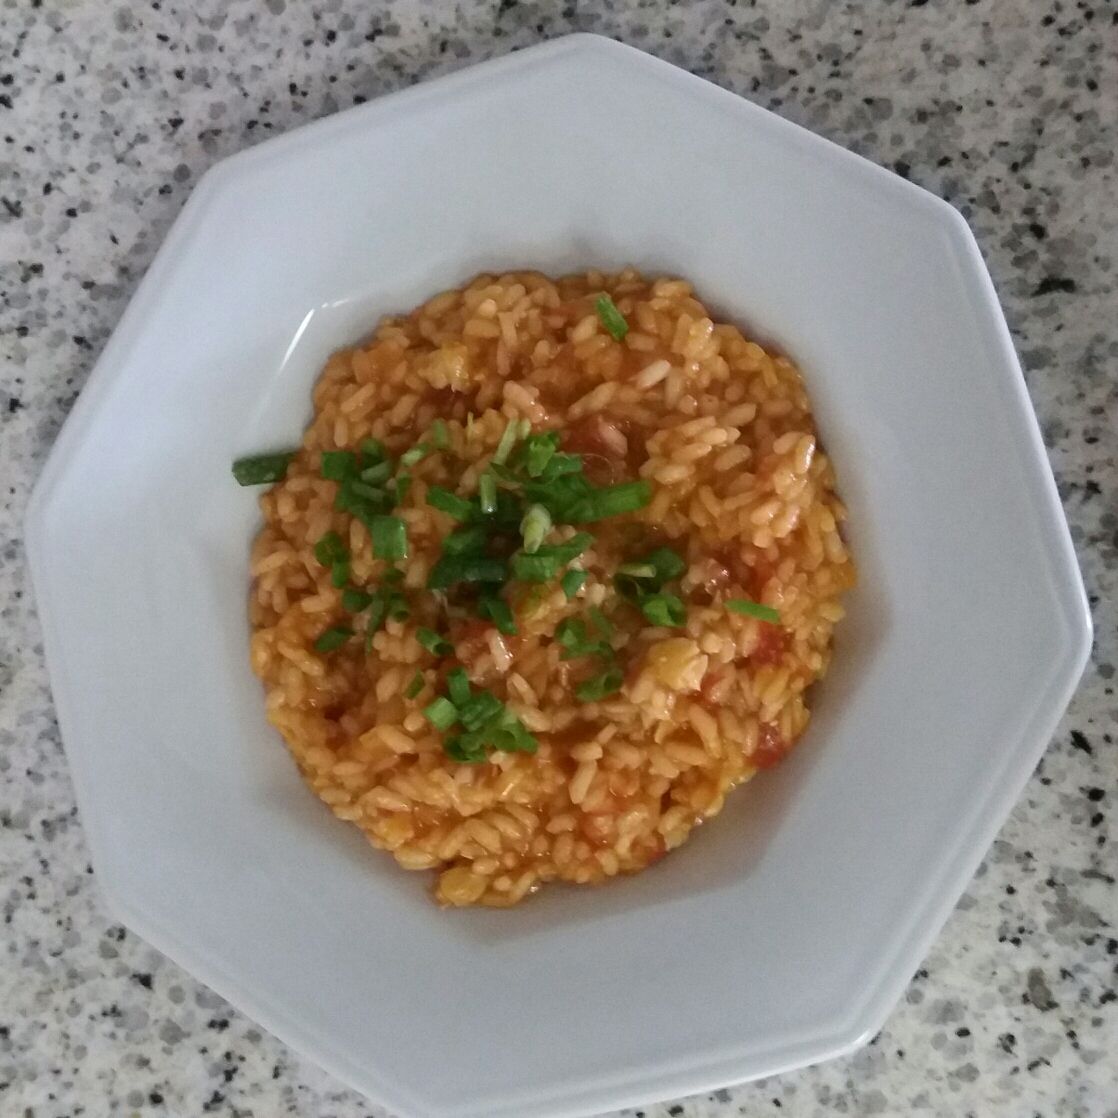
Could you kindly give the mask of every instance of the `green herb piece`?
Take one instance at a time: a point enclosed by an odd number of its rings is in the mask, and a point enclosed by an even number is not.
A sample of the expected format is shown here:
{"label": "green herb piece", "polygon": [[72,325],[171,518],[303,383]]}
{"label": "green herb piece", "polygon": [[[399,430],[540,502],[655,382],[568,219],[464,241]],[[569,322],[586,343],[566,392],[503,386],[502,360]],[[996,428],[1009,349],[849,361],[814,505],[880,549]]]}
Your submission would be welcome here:
{"label": "green herb piece", "polygon": [[621,341],[629,331],[629,325],[608,294],[601,294],[595,302],[595,310],[602,324],[608,333],[617,341]]}
{"label": "green herb piece", "polygon": [[404,595],[397,591],[391,591],[387,594],[386,603],[386,614],[388,619],[401,621],[407,619],[410,615],[410,608]]}
{"label": "green herb piece", "polygon": [[333,651],[345,644],[355,634],[351,628],[343,626],[337,626],[328,629],[321,634],[314,643],[314,648],[317,652],[326,653]]}
{"label": "green herb piece", "polygon": [[438,731],[444,732],[457,723],[459,715],[455,705],[446,698],[439,696],[423,709],[424,716]]}
{"label": "green herb piece", "polygon": [[314,554],[317,561],[324,566],[331,566],[335,563],[349,559],[349,553],[338,533],[333,531],[328,531],[314,544]]}
{"label": "green herb piece", "polygon": [[529,436],[522,445],[520,458],[528,475],[533,478],[539,478],[545,471],[558,450],[560,438],[558,432],[553,431]]}
{"label": "green herb piece", "polygon": [[391,561],[408,558],[408,547],[406,525],[400,518],[391,516],[378,516],[372,520],[371,531],[373,553],[375,557]]}
{"label": "green herb piece", "polygon": [[290,463],[297,451],[289,451],[243,457],[235,460],[232,465],[232,474],[240,486],[249,486],[274,483],[283,480]]}
{"label": "green herb piece", "polygon": [[459,582],[505,583],[508,576],[508,566],[502,559],[481,555],[461,554],[463,555],[443,555],[432,569],[428,577],[427,588],[433,590],[445,589]]}
{"label": "green herb piece", "polygon": [[464,704],[471,697],[471,689],[468,678],[464,668],[458,667],[451,670],[447,676],[447,688],[451,701],[457,706]]}
{"label": "green herb piece", "polygon": [[483,549],[491,533],[483,526],[477,525],[456,530],[444,538],[442,547],[444,555],[458,555],[479,552]]}
{"label": "green herb piece", "polygon": [[687,570],[687,563],[679,554],[667,547],[656,548],[642,561],[655,567],[655,576],[661,584],[670,580],[677,578]]}
{"label": "green herb piece", "polygon": [[424,458],[430,452],[430,448],[425,443],[421,443],[402,454],[399,461],[405,467],[410,467],[416,464]]}
{"label": "green herb piece", "polygon": [[537,552],[552,525],[551,516],[545,507],[539,504],[532,504],[528,508],[520,524],[520,530],[523,540],[523,546],[525,551],[530,554]]}
{"label": "green herb piece", "polygon": [[506,462],[519,434],[519,423],[514,420],[509,420],[501,437],[492,457],[493,462],[501,465]]}
{"label": "green herb piece", "polygon": [[389,483],[395,491],[396,504],[402,504],[412,485],[412,478],[410,474],[404,473],[400,473]]}
{"label": "green herb piece", "polygon": [[567,570],[561,581],[561,587],[567,599],[572,600],[587,580],[588,574],[585,570]]}
{"label": "green herb piece", "polygon": [[373,508],[390,507],[391,501],[385,490],[378,486],[370,484],[358,479],[350,479],[343,483],[344,490],[350,499],[358,498],[362,501],[368,503],[368,507]]}
{"label": "green herb piece", "polygon": [[489,472],[483,472],[479,478],[478,485],[478,494],[480,509],[483,514],[491,514],[497,510],[497,488],[495,476]]}
{"label": "green herb piece", "polygon": [[487,749],[484,736],[476,733],[469,733],[452,736],[444,740],[443,747],[445,753],[450,759],[459,763],[473,764],[485,762],[487,755]]}
{"label": "green herb piece", "polygon": [[453,651],[453,646],[444,638],[429,628],[421,627],[417,630],[417,639],[424,648],[435,656],[443,656],[450,655]]}
{"label": "green herb piece", "polygon": [[581,701],[588,702],[600,700],[619,691],[623,682],[623,675],[620,669],[616,667],[610,667],[580,684],[576,688],[576,695]]}
{"label": "green herb piece", "polygon": [[505,711],[504,704],[489,691],[480,691],[458,707],[458,715],[461,722],[467,731],[479,730],[494,720]]}
{"label": "green herb piece", "polygon": [[562,659],[567,660],[592,655],[612,656],[612,650],[607,642],[591,638],[585,622],[578,618],[565,618],[556,629],[556,640],[563,648]]}
{"label": "green herb piece", "polygon": [[639,480],[596,489],[577,502],[569,512],[568,517],[573,523],[587,523],[630,512],[637,511],[647,506],[651,500],[651,484],[645,480]]}
{"label": "green herb piece", "polygon": [[666,593],[656,593],[644,597],[640,604],[643,615],[654,625],[672,627],[678,627],[684,624],[686,617],[686,608],[681,599],[674,595]]}
{"label": "green herb piece", "polygon": [[342,605],[349,613],[360,613],[372,604],[374,595],[352,587],[344,589],[342,597]]}
{"label": "green herb piece", "polygon": [[449,444],[449,434],[446,422],[442,419],[438,418],[432,424],[430,431],[431,442],[434,448],[439,450],[446,449]]}
{"label": "green herb piece", "polygon": [[614,627],[604,615],[599,606],[591,606],[588,611],[590,617],[595,627],[602,637],[608,638],[614,633]]}
{"label": "green herb piece", "polygon": [[549,581],[557,576],[563,564],[559,558],[553,555],[516,553],[511,560],[511,570],[514,577],[523,581],[540,583]]}
{"label": "green herb piece", "polygon": [[724,604],[727,609],[733,612],[775,624],[780,623],[780,614],[776,609],[747,599],[727,599]]}
{"label": "green herb piece", "polygon": [[619,566],[617,570],[618,575],[639,579],[647,579],[656,577],[656,568],[650,563],[624,563]]}
{"label": "green herb piece", "polygon": [[370,464],[387,458],[387,451],[385,445],[379,439],[368,437],[363,440],[360,444],[360,450],[363,459],[367,460]]}
{"label": "green herb piece", "polygon": [[392,464],[388,460],[383,460],[361,470],[359,474],[361,481],[369,485],[378,486],[387,482],[392,473]]}
{"label": "green herb piece", "polygon": [[460,521],[468,520],[474,512],[473,507],[470,502],[456,495],[441,487],[431,486],[427,494],[427,504],[447,514]]}
{"label": "green herb piece", "polygon": [[421,692],[425,685],[425,679],[422,672],[417,672],[414,676],[404,692],[404,697],[409,700],[416,698]]}
{"label": "green herb piece", "polygon": [[350,564],[348,560],[341,560],[335,562],[332,567],[330,576],[332,585],[336,588],[341,588],[345,587],[349,580],[350,574]]}
{"label": "green herb piece", "polygon": [[358,472],[358,458],[354,452],[345,450],[322,451],[321,460],[321,472],[323,477],[329,480],[344,481]]}
{"label": "green herb piece", "polygon": [[485,595],[480,598],[478,604],[478,613],[481,618],[490,620],[494,623],[499,632],[506,635],[515,635],[517,631],[514,618],[510,607],[504,600],[493,595]]}

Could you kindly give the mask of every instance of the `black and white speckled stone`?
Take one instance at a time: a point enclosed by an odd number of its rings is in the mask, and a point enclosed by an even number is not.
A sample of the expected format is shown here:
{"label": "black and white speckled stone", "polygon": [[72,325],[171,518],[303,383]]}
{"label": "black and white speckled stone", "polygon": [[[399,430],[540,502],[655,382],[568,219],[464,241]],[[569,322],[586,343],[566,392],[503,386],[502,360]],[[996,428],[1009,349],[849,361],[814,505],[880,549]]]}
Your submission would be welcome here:
{"label": "black and white speckled stone", "polygon": [[887,1028],[854,1057],[746,1087],[643,1111],[646,1118],[781,1114],[1103,1118],[1118,1117],[1118,745],[1118,462],[1118,172],[1118,11],[1104,0],[967,0],[966,4],[787,1],[507,0],[451,4],[428,0],[220,0],[84,3],[73,0],[0,0],[0,990],[0,1114],[33,1118],[120,1115],[364,1118],[375,1113],[99,912],[49,695],[20,540],[24,502],[57,430],[153,252],[199,174],[219,158],[300,123],[443,71],[574,29],[609,33],[708,77],[909,177],[959,206],[971,219],[1007,309],[1087,579],[1098,636],[1089,674],[1043,763]]}

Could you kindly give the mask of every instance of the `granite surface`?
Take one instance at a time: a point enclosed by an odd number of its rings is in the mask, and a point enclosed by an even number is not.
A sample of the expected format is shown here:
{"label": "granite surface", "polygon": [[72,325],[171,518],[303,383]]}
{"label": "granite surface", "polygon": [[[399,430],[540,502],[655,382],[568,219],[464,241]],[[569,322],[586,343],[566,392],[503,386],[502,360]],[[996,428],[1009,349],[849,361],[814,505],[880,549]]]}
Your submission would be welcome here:
{"label": "granite surface", "polygon": [[21,542],[23,506],[55,435],[158,244],[200,174],[217,160],[273,134],[432,75],[575,29],[608,33],[710,78],[905,175],[960,207],[972,222],[1007,310],[1084,570],[1096,625],[1096,650],[1080,691],[1016,809],[886,1027],[864,1051],[843,1060],[718,1094],[645,1109],[647,1117],[916,1115],[1070,1118],[1118,1117],[1118,697],[1118,462],[1118,9],[1103,0],[713,2],[508,0],[477,2],[330,0],[153,0],[0,0],[0,950],[0,1114],[36,1118],[110,1114],[346,1118],[378,1114],[101,913],[54,717]]}

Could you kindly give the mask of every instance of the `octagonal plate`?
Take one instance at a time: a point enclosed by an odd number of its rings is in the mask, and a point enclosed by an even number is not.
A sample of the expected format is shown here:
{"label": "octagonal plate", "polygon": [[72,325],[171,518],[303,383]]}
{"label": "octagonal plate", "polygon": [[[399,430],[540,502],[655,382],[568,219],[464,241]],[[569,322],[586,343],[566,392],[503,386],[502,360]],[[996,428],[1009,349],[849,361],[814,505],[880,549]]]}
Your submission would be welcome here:
{"label": "octagonal plate", "polygon": [[[100,885],[116,916],[339,1078],[411,1118],[492,1118],[584,1114],[777,1072],[852,1048],[880,1026],[1033,768],[1082,669],[1090,636],[1081,582],[1010,339],[972,236],[955,210],[902,180],[713,86],[611,41],[578,35],[510,56],[308,126],[218,165],[195,190],[98,364],[48,463],[28,517],[28,540],[57,706]],[[419,876],[405,874],[313,800],[266,721],[247,655],[247,554],[259,517],[252,497],[232,484],[228,465],[237,454],[295,442],[310,414],[309,389],[328,352],[365,334],[377,318],[486,270],[528,265],[548,272],[625,265],[688,276],[713,306],[800,361],[851,512],[850,538],[862,575],[810,733],[789,763],[733,796],[725,813],[653,871],[602,890],[551,890],[515,911],[439,912]]]}

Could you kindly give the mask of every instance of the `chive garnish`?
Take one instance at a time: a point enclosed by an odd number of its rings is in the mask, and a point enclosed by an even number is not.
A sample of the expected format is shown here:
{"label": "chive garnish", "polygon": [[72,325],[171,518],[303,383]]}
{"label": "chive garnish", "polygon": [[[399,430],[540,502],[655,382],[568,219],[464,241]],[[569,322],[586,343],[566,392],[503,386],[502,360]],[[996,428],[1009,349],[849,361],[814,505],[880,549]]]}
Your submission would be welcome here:
{"label": "chive garnish", "polygon": [[725,601],[725,607],[733,612],[775,624],[780,622],[780,614],[776,609],[747,599],[730,599]]}
{"label": "chive garnish", "polygon": [[457,707],[459,719],[468,732],[478,730],[503,711],[504,705],[490,691],[479,691]]}
{"label": "chive garnish", "polygon": [[459,714],[454,704],[445,697],[439,696],[423,709],[423,714],[432,725],[440,732],[444,732],[455,724],[459,718]]}
{"label": "chive garnish", "polygon": [[314,649],[321,653],[328,653],[344,645],[355,633],[351,628],[343,626],[337,626],[328,629],[321,634],[314,643]]}
{"label": "chive garnish", "polygon": [[375,461],[379,461],[387,457],[387,451],[385,445],[378,439],[371,437],[367,437],[360,442],[360,450],[363,458],[368,459],[370,464]]}
{"label": "chive garnish", "polygon": [[350,574],[350,564],[348,560],[339,560],[333,564],[330,575],[331,583],[334,587],[340,589],[346,586],[349,580]]}
{"label": "chive garnish", "polygon": [[470,502],[456,495],[441,487],[431,485],[427,494],[427,504],[447,514],[460,521],[468,519],[473,514],[473,507]]}
{"label": "chive garnish", "polygon": [[410,467],[416,464],[424,458],[429,452],[429,448],[426,443],[421,443],[402,454],[399,461],[405,467]]}
{"label": "chive garnish", "polygon": [[402,519],[392,516],[378,516],[373,519],[370,529],[374,557],[392,561],[407,558],[408,548],[406,526]]}
{"label": "chive garnish", "polygon": [[449,672],[447,678],[447,689],[451,700],[456,706],[465,703],[471,695],[471,689],[467,675],[463,667],[456,667]]}
{"label": "chive garnish", "polygon": [[684,625],[686,618],[686,607],[680,598],[672,594],[662,592],[645,596],[640,603],[641,610],[647,620],[656,626],[677,627]]}
{"label": "chive garnish", "polygon": [[358,458],[354,452],[345,450],[322,451],[321,460],[321,472],[323,477],[327,479],[341,482],[358,472]]}
{"label": "chive garnish", "polygon": [[374,595],[358,589],[350,587],[345,589],[342,596],[342,605],[349,613],[360,613],[372,604]]}
{"label": "chive garnish", "polygon": [[497,505],[497,489],[495,476],[490,472],[485,472],[479,477],[478,486],[478,496],[481,513],[489,515],[496,511]]}
{"label": "chive garnish", "polygon": [[478,604],[478,613],[480,617],[492,621],[500,633],[507,635],[515,635],[517,631],[514,618],[510,607],[505,601],[494,595],[485,595],[480,598]]}
{"label": "chive garnish", "polygon": [[655,566],[649,563],[623,563],[617,569],[617,574],[623,576],[640,579],[645,579],[654,578],[657,572]]}
{"label": "chive garnish", "polygon": [[595,310],[602,324],[609,334],[617,341],[621,341],[628,332],[629,328],[628,324],[608,294],[601,294],[595,302]]}
{"label": "chive garnish", "polygon": [[509,420],[494,452],[492,458],[492,462],[502,465],[506,462],[519,434],[519,424],[517,420]]}
{"label": "chive garnish", "polygon": [[324,566],[330,566],[337,562],[348,560],[349,554],[339,534],[334,531],[328,531],[314,545],[314,554],[317,561]]}
{"label": "chive garnish", "polygon": [[431,442],[434,448],[439,450],[446,449],[449,444],[449,434],[446,422],[442,419],[438,418],[432,424],[430,431]]}
{"label": "chive garnish", "polygon": [[636,511],[648,505],[651,500],[651,484],[645,480],[638,480],[593,490],[576,502],[569,512],[569,519],[575,523],[586,523],[625,513]]}
{"label": "chive garnish", "polygon": [[483,555],[444,555],[433,567],[428,577],[427,587],[432,590],[445,589],[459,582],[504,583],[508,575],[508,567],[504,560]]}
{"label": "chive garnish", "polygon": [[385,459],[361,470],[359,475],[362,482],[371,485],[382,485],[388,480],[392,473],[392,464]]}
{"label": "chive garnish", "polygon": [[485,762],[487,754],[486,743],[480,733],[457,735],[444,740],[443,747],[445,753],[450,759],[459,763],[471,764]]}
{"label": "chive garnish", "polygon": [[567,571],[564,575],[561,581],[561,587],[567,599],[570,600],[574,598],[585,583],[588,576],[586,571],[572,569]]}
{"label": "chive garnish", "polygon": [[412,485],[412,478],[410,474],[401,472],[389,482],[395,493],[396,504],[402,504]]}
{"label": "chive garnish", "polygon": [[444,638],[429,628],[421,627],[417,629],[417,639],[424,648],[435,656],[443,656],[450,655],[453,651],[453,646]]}
{"label": "chive garnish", "polygon": [[288,451],[244,457],[235,460],[232,465],[232,474],[240,486],[249,486],[274,483],[283,480],[290,463],[297,451]]}
{"label": "chive garnish", "polygon": [[553,555],[518,553],[511,558],[511,569],[514,577],[523,581],[534,582],[546,582],[556,577],[563,564],[559,558]]}
{"label": "chive garnish", "polygon": [[580,684],[576,688],[576,696],[583,702],[597,701],[619,691],[623,682],[623,675],[620,669],[616,667],[610,667]]}
{"label": "chive garnish", "polygon": [[422,672],[417,672],[414,676],[404,692],[404,697],[409,700],[417,697],[421,692],[425,685],[425,679]]}
{"label": "chive garnish", "polygon": [[551,516],[545,507],[539,504],[532,504],[528,508],[521,522],[520,529],[523,540],[524,551],[530,554],[537,552],[552,524]]}
{"label": "chive garnish", "polygon": [[483,549],[489,537],[489,533],[486,528],[480,525],[457,529],[443,539],[443,554],[448,555],[458,555],[479,552]]}

